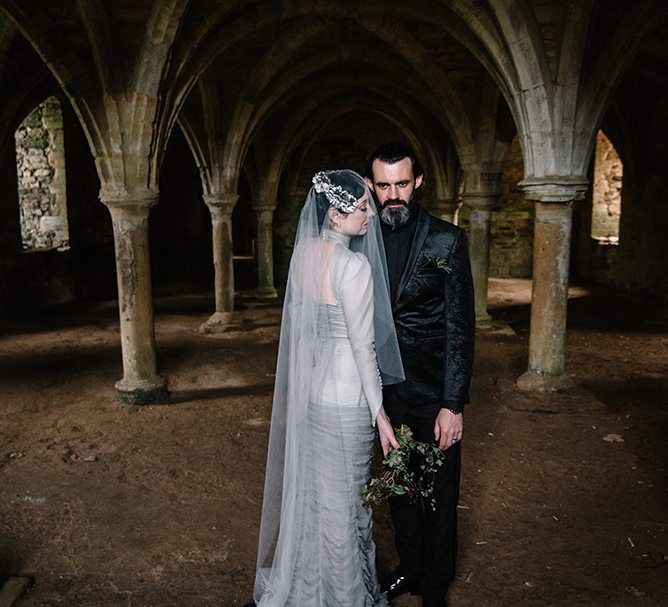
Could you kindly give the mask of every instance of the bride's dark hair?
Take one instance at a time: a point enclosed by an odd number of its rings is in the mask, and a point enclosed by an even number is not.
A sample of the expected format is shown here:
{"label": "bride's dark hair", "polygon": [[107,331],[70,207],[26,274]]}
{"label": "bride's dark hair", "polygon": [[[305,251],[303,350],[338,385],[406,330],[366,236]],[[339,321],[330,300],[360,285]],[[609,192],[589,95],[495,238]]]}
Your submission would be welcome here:
{"label": "bride's dark hair", "polygon": [[[346,192],[358,199],[364,195],[365,189],[363,182],[360,182],[359,177],[349,170],[330,170],[324,172],[331,183],[334,187],[339,186]],[[319,226],[323,225],[327,212],[332,206],[325,193],[316,193],[316,204]]]}

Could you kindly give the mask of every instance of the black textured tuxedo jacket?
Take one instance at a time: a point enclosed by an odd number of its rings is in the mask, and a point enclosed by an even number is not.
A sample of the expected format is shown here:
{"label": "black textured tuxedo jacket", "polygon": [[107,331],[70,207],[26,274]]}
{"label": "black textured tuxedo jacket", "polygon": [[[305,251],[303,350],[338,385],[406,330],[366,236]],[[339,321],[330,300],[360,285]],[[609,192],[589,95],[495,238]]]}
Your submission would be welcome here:
{"label": "black textured tuxedo jacket", "polygon": [[443,406],[460,412],[469,400],[469,388],[474,355],[475,320],[473,287],[466,234],[460,227],[434,217],[418,206],[418,215],[413,242],[393,299],[393,314],[406,378],[405,382],[384,388],[384,405],[391,418],[392,412],[407,411],[417,416],[434,417]]}

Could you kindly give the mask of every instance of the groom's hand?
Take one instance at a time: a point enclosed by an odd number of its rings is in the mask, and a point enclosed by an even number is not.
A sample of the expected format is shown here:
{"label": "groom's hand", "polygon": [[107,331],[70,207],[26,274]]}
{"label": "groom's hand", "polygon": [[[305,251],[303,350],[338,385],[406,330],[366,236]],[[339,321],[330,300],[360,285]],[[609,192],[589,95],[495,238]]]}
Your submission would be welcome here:
{"label": "groom's hand", "polygon": [[439,449],[444,450],[448,449],[456,442],[460,441],[463,433],[463,413],[456,414],[442,407],[435,421],[434,432],[435,439],[438,443]]}

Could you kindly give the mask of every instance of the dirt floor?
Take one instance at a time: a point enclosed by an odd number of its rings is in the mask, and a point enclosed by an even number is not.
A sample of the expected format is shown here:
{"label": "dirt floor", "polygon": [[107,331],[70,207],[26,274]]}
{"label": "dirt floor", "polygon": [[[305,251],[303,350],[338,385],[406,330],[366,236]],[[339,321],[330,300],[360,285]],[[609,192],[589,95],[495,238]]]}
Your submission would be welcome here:
{"label": "dirt floor", "polygon": [[[208,316],[210,296],[157,297],[156,321],[159,362],[173,395],[168,405],[139,407],[117,405],[111,388],[121,372],[117,312],[114,303],[65,307],[43,313],[37,320],[0,327],[0,575],[25,574],[34,577],[35,589],[21,601],[21,607],[51,606],[224,607],[239,605],[251,596],[280,307],[240,300],[241,316],[254,322],[252,330],[220,335],[202,335],[195,331]],[[526,367],[530,287],[527,281],[492,280],[492,309],[498,326],[479,333],[472,401],[465,414],[464,463],[460,519],[460,563],[450,595],[451,606],[668,606],[668,508],[666,476],[668,416],[668,315],[658,304],[610,293],[571,289],[567,367],[580,389],[567,397],[526,399],[511,383]],[[380,572],[386,572],[396,564],[387,510],[381,507],[375,514]],[[419,604],[406,599],[396,605]]]}

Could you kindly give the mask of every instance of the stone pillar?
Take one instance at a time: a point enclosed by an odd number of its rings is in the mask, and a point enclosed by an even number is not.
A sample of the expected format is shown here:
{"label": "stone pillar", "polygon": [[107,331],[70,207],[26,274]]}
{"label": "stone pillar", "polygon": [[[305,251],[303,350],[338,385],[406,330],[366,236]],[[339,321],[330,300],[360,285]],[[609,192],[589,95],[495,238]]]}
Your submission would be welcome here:
{"label": "stone pillar", "polygon": [[560,181],[543,182],[535,180],[526,180],[519,183],[525,190],[527,199],[536,202],[533,263],[531,320],[528,369],[517,381],[519,387],[526,390],[549,391],[563,390],[573,387],[574,383],[565,372],[565,342],[570,250],[572,223],[572,205],[575,200],[581,199],[587,187],[587,181],[572,179]]}
{"label": "stone pillar", "polygon": [[500,194],[464,194],[463,201],[471,210],[469,222],[470,226],[469,246],[475,297],[476,326],[480,328],[490,328],[492,319],[487,310],[488,298],[489,255],[490,243],[491,214],[497,207]]}
{"label": "stone pillar", "polygon": [[123,403],[134,404],[148,404],[164,400],[168,397],[166,381],[157,375],[155,338],[152,299],[148,233],[149,210],[157,203],[157,194],[150,193],[143,195],[107,195],[103,192],[100,199],[109,209],[112,217],[115,246],[123,366],[124,376],[115,386],[118,400]]}
{"label": "stone pillar", "polygon": [[456,225],[456,215],[459,205],[457,201],[453,199],[441,199],[439,200],[435,200],[433,207],[436,215],[442,219],[450,222]]}
{"label": "stone pillar", "polygon": [[220,194],[205,195],[204,200],[211,214],[212,228],[213,257],[215,277],[215,313],[199,328],[205,332],[215,332],[229,330],[232,326],[232,316],[234,309],[234,276],[233,259],[232,216],[233,210],[239,198],[237,194]]}
{"label": "stone pillar", "polygon": [[256,292],[256,296],[260,298],[274,298],[278,295],[274,285],[273,264],[273,214],[276,207],[276,203],[254,205],[257,215],[257,261],[258,283]]}

